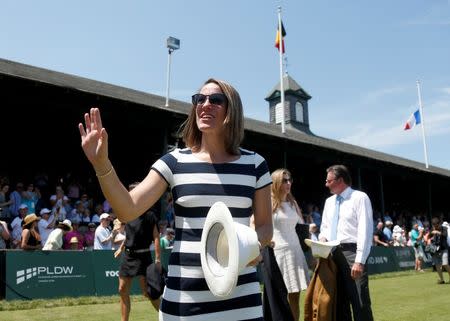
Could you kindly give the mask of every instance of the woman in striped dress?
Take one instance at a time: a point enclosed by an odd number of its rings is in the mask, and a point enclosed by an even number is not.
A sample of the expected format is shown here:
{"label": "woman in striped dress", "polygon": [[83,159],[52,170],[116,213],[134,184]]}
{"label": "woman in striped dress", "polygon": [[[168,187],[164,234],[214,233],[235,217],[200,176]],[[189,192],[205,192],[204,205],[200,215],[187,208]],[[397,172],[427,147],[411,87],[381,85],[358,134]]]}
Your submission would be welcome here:
{"label": "woman in striped dress", "polygon": [[108,157],[107,144],[107,134],[102,125],[99,110],[93,107],[89,114],[85,114],[85,126],[79,124],[83,150],[96,171],[103,193],[111,204],[121,221],[130,221],[153,205],[170,186],[174,200],[176,237],[169,262],[168,277],[160,308],[159,316],[160,320],[227,320],[263,320],[260,287],[255,267],[248,267],[241,272],[236,288],[230,297],[224,299],[213,296],[207,285],[202,272],[199,248],[203,225],[209,209],[219,199],[227,205],[235,221],[249,225],[250,216],[254,214],[255,228],[262,247],[270,243],[273,230],[272,225],[270,191],[271,178],[265,161],[259,154],[239,148],[244,133],[242,104],[238,92],[230,85],[224,81],[209,79],[192,98],[192,110],[183,127],[183,140],[188,148],[173,151],[155,162],[146,178],[136,188],[129,192],[121,184]]}

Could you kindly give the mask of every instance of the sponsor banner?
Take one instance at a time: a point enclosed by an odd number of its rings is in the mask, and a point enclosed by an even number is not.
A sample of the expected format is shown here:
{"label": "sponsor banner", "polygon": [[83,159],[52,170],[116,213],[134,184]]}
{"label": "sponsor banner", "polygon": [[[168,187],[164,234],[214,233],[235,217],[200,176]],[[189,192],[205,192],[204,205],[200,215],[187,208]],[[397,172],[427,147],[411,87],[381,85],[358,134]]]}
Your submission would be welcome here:
{"label": "sponsor banner", "polygon": [[[414,269],[415,265],[415,256],[413,247],[385,247],[373,246],[367,261],[369,274],[389,272]],[[424,267],[427,267],[431,266],[431,259],[427,253],[424,259]]]}
{"label": "sponsor banner", "polygon": [[[122,258],[114,259],[114,251],[104,250],[97,250],[92,252],[94,253],[92,263],[94,268],[93,270],[95,282],[95,294],[98,296],[113,295],[118,293],[119,271],[120,263]],[[138,278],[134,278],[130,292],[132,294],[140,294],[141,290],[139,285]]]}
{"label": "sponsor banner", "polygon": [[[82,251],[72,251],[68,250],[58,251],[34,251],[6,250],[0,256],[0,275],[5,282],[0,290],[0,296],[8,300],[21,299],[86,296],[97,295],[113,295],[118,293],[118,281],[120,263],[122,258],[115,259],[111,250]],[[134,277],[130,294],[142,294],[139,284],[139,279]],[[161,257],[163,265],[167,268],[167,264],[170,250],[163,250]]]}
{"label": "sponsor banner", "polygon": [[414,269],[415,265],[415,258],[414,249],[411,247],[393,247],[392,249],[394,252],[394,256],[396,259],[398,267],[401,270],[410,269]]}
{"label": "sponsor banner", "polygon": [[397,262],[395,258],[394,251],[390,248],[380,247],[376,246],[372,246],[369,256],[366,262],[368,266],[368,273],[371,274],[382,273],[386,272],[399,271]]}
{"label": "sponsor banner", "polygon": [[47,298],[56,297],[94,295],[93,281],[93,277],[90,254],[79,251],[6,251],[6,290],[5,296],[7,300],[18,299]]}
{"label": "sponsor banner", "polygon": [[[6,280],[6,255],[6,250],[0,250],[0,280]],[[0,282],[0,300],[6,299],[5,298],[5,296],[6,282]]]}

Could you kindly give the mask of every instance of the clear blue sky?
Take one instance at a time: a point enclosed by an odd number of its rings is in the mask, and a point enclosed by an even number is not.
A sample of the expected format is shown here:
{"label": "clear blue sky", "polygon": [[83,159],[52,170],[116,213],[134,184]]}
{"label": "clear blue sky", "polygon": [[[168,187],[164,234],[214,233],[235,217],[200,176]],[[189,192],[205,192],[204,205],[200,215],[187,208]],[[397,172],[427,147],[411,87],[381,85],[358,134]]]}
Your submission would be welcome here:
{"label": "clear blue sky", "polygon": [[430,164],[450,170],[450,0],[444,0],[316,1],[294,0],[277,1],[259,0],[238,0],[216,1],[192,0],[154,1],[82,0],[76,1],[44,0],[40,1],[2,0],[0,4],[0,57],[7,59],[165,96],[167,63],[166,37],[173,36],[181,39],[181,48],[172,55],[171,97],[187,102],[203,81],[212,76],[226,80],[235,86],[242,96],[246,116],[268,122],[268,103],[263,99],[279,80],[278,52],[274,47],[277,18],[277,6],[282,3],[283,19],[287,34],[285,38],[289,73],[313,98],[309,101],[311,130],[317,135],[357,145],[422,162],[424,158],[420,126],[404,132],[403,126],[409,116],[418,106],[416,80],[420,79]]}

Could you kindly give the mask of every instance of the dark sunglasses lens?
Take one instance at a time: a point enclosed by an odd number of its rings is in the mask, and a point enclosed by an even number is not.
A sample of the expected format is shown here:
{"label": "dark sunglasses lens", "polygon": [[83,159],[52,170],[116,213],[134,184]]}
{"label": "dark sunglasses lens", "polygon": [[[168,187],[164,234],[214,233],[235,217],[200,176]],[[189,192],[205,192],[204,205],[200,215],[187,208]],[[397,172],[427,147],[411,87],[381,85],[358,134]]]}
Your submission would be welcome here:
{"label": "dark sunglasses lens", "polygon": [[192,97],[192,101],[193,105],[203,104],[206,100],[206,96],[202,94],[194,94]]}
{"label": "dark sunglasses lens", "polygon": [[224,95],[222,94],[216,93],[218,94],[213,94],[209,96],[209,100],[211,104],[218,105],[224,105],[225,99],[226,99]]}
{"label": "dark sunglasses lens", "polygon": [[225,95],[220,93],[210,95],[196,94],[192,96],[192,104],[195,105],[201,105],[205,103],[207,98],[209,98],[209,102],[212,104],[217,105],[225,105],[227,99]]}

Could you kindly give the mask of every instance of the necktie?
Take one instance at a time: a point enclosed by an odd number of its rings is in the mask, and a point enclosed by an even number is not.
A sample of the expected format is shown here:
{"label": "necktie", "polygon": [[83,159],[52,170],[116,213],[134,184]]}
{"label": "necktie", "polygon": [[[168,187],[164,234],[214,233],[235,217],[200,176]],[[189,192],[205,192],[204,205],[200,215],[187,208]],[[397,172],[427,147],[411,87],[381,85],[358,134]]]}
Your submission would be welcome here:
{"label": "necktie", "polygon": [[328,241],[332,241],[337,239],[337,229],[339,217],[340,203],[342,202],[343,198],[342,196],[338,195],[336,197],[335,210],[334,215],[332,221],[330,233],[330,240]]}

